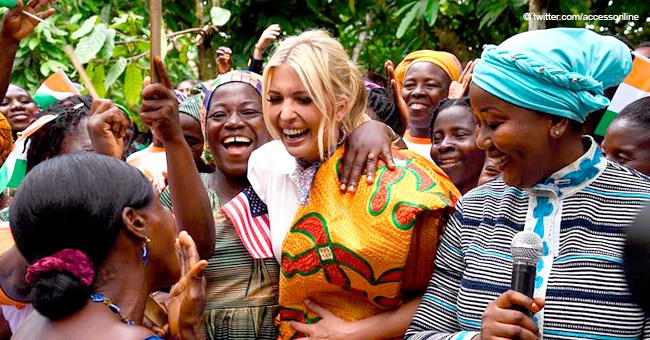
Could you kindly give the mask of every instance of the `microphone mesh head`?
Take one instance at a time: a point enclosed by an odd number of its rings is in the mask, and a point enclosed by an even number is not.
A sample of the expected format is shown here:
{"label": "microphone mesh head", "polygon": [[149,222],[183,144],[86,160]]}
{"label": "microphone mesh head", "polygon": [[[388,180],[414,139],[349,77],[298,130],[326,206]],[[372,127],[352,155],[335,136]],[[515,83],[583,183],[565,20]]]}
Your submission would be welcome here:
{"label": "microphone mesh head", "polygon": [[533,260],[535,261],[540,259],[542,255],[543,249],[543,245],[542,240],[539,235],[534,232],[530,231],[523,231],[516,234],[513,238],[511,244],[511,251],[514,259],[525,260]]}

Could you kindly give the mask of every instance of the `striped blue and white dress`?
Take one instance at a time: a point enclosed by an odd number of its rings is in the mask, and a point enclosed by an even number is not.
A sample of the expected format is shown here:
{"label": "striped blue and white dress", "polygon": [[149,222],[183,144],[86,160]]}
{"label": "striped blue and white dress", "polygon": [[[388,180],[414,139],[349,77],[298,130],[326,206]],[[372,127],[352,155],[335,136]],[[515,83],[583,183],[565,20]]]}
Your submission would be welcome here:
{"label": "striped blue and white dress", "polygon": [[650,178],[632,169],[607,161],[591,138],[584,138],[588,151],[580,158],[533,188],[519,189],[506,185],[501,178],[474,189],[463,196],[448,224],[436,257],[435,271],[417,312],[406,334],[406,339],[470,339],[480,331],[482,315],[489,303],[510,288],[512,265],[510,242],[516,233],[523,230],[532,230],[541,236],[544,244],[544,254],[538,264],[534,295],[546,299],[546,307],[533,317],[545,339],[629,339],[650,338],[650,318],[646,318],[638,305],[633,302],[625,280],[623,265],[624,229],[650,199]]}

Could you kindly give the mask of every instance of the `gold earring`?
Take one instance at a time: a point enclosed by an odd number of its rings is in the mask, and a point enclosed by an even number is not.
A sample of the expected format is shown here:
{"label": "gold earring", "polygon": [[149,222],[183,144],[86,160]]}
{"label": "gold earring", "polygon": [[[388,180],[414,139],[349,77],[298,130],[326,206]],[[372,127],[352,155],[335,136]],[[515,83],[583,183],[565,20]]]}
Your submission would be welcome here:
{"label": "gold earring", "polygon": [[559,132],[561,131],[557,129],[555,130],[554,131],[554,135],[557,137],[559,137],[561,132]]}

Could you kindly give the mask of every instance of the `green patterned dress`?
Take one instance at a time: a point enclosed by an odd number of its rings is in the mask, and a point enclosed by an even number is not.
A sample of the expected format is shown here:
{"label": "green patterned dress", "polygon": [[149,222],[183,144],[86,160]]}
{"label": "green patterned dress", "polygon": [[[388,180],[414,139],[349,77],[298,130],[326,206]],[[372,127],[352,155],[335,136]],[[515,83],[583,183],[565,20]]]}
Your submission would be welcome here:
{"label": "green patterned dress", "polygon": [[[224,339],[277,339],[277,329],[274,325],[273,319],[277,314],[278,305],[277,298],[279,274],[279,266],[275,258],[261,259],[253,259],[238,236],[233,225],[220,210],[221,205],[216,191],[207,187],[207,174],[201,174],[205,186],[212,206],[215,223],[215,251],[210,259],[205,274],[207,280],[206,313],[206,329],[209,340]],[[164,205],[171,207],[171,200],[168,188],[160,196]]]}

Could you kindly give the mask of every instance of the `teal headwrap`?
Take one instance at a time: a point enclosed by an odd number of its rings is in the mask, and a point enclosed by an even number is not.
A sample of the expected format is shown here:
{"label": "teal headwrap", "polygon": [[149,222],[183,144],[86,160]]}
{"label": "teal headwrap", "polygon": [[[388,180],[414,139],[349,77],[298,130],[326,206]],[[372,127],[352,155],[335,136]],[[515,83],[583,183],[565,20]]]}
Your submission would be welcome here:
{"label": "teal headwrap", "polygon": [[603,95],[604,89],[620,84],[631,70],[632,64],[631,53],[626,45],[613,36],[602,36],[587,29],[566,28],[531,31],[519,34],[508,39],[498,46],[487,45],[473,72],[472,79],[475,84],[487,92],[514,105],[571,119],[583,123],[589,113],[608,106],[610,101]]}

